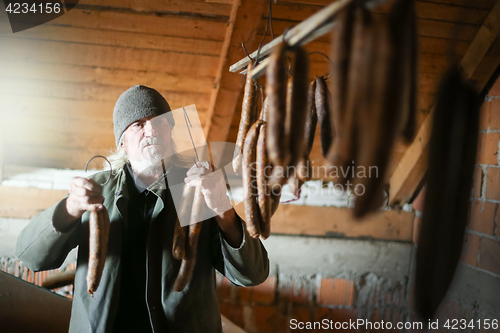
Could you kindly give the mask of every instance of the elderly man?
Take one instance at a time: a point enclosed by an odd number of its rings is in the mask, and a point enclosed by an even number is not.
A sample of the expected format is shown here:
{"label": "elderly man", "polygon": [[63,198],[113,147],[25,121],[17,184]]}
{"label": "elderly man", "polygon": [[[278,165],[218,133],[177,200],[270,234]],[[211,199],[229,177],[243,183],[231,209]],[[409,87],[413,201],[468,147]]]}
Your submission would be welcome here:
{"label": "elderly man", "polygon": [[[189,170],[180,166],[171,134],[175,122],[168,103],[156,90],[143,86],[133,86],[120,96],[115,106],[113,117],[117,151],[113,156],[114,170],[101,172],[87,179],[76,177],[71,180],[68,196],[34,218],[18,237],[17,254],[27,266],[36,271],[54,269],[61,265],[72,248],[79,246],[70,332],[222,332],[221,321],[215,285],[215,268],[238,286],[250,286],[262,283],[269,275],[269,263],[266,251],[260,241],[249,236],[240,219],[233,210],[225,193],[224,178],[213,179],[207,164],[194,165]],[[177,175],[190,186],[201,186],[205,201],[215,217],[203,222],[199,240],[194,271],[191,279],[182,292],[173,291],[173,287],[181,262],[172,256],[173,236],[177,215],[167,179],[176,179]],[[89,250],[88,210],[102,210],[104,206],[108,210],[111,223],[106,262],[99,287],[93,297],[87,292],[86,279]],[[110,180],[105,186],[99,186],[110,176]],[[160,181],[167,186],[157,186]]]}

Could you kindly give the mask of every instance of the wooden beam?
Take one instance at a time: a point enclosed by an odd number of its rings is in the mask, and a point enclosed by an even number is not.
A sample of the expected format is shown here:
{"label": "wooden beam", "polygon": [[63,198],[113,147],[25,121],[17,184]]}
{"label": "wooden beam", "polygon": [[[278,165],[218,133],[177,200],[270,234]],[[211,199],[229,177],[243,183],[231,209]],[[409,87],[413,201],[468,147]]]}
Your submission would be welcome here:
{"label": "wooden beam", "polygon": [[0,217],[30,219],[60,200],[68,193],[67,190],[53,190],[33,188],[19,187],[0,186],[0,202],[2,203],[0,206]]}
{"label": "wooden beam", "polygon": [[[307,206],[281,204],[272,219],[271,224],[271,229],[273,234],[283,234],[317,236],[350,238],[373,239],[412,242],[413,224],[415,216],[413,212],[406,212],[399,210],[382,210],[372,214],[361,220],[354,220],[351,208]],[[244,218],[244,208],[242,203],[235,207],[238,215]]]}
{"label": "wooden beam", "polygon": [[218,65],[209,105],[206,122],[204,128],[205,135],[207,142],[219,142],[226,141],[236,106],[239,94],[243,86],[244,79],[241,75],[229,72],[229,66],[244,56],[241,44],[244,41],[248,49],[254,49],[252,44],[255,40],[257,27],[260,20],[267,1],[261,0],[256,1],[246,0],[235,0],[232,9]]}
{"label": "wooden beam", "polygon": [[[390,185],[389,206],[399,203],[401,205],[411,199],[422,180],[427,170],[428,147],[432,128],[432,120],[434,113],[434,107],[432,107],[413,142],[409,147],[400,161],[390,179]],[[500,31],[500,0],[497,0],[490,13],[485,20],[461,61],[460,65],[465,77],[471,81],[479,91],[483,89],[488,80],[478,81],[474,80],[474,75],[483,61],[495,44],[500,44],[500,39],[497,38]],[[488,68],[488,79],[496,69],[500,60],[497,60],[496,65],[494,64]]]}

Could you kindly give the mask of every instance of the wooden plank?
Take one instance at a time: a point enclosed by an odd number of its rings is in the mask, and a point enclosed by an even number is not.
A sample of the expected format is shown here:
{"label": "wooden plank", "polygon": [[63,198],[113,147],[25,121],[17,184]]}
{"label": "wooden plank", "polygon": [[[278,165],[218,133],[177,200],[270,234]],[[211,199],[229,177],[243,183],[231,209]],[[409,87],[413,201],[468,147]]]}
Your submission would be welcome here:
{"label": "wooden plank", "polygon": [[146,50],[97,45],[87,45],[83,44],[9,38],[0,37],[0,44],[3,48],[0,57],[4,60],[18,61],[22,59],[26,60],[53,63],[126,69],[131,70],[160,71],[172,74],[199,76],[215,76],[215,70],[219,57],[203,55],[198,55],[152,50]]}
{"label": "wooden plank", "polygon": [[221,41],[194,38],[179,37],[151,34],[144,33],[115,31],[87,28],[77,28],[68,26],[54,25],[48,23],[39,26],[35,29],[28,29],[17,33],[13,36],[7,21],[0,23],[0,37],[14,37],[20,39],[35,39],[89,44],[94,45],[103,45],[132,48],[154,50],[167,51],[207,55],[218,56],[222,45]]}
{"label": "wooden plank", "polygon": [[[463,24],[448,22],[425,19],[419,19],[418,21],[419,35],[421,36],[442,38],[465,41],[472,41],[477,33],[480,27],[475,25]],[[286,28],[292,27],[298,24],[298,21],[285,21],[275,19],[277,20],[273,20],[273,25],[275,36],[283,35],[282,34]],[[265,18],[259,24],[257,33],[261,35],[263,34],[265,26]],[[330,36],[324,36],[315,40],[328,43]],[[382,15],[381,13],[376,15]]]}
{"label": "wooden plank", "polygon": [[[417,17],[423,19],[429,19],[450,22],[465,23],[475,25],[481,25],[484,21],[489,12],[489,9],[474,8],[457,6],[446,4],[441,4],[423,1],[416,1],[415,5]],[[292,21],[302,21],[306,19],[323,8],[323,6],[287,3],[279,2],[273,5],[273,19]],[[387,5],[379,6],[372,10],[376,13],[387,13],[391,7],[393,2],[387,2]]]}
{"label": "wooden plank", "polygon": [[107,156],[110,152],[110,149],[115,147],[113,139],[112,145],[108,148],[104,149],[99,149],[84,147],[79,148],[57,147],[45,145],[30,144],[10,143],[6,148],[6,163],[20,165],[39,167],[80,169],[84,168],[85,164],[92,156],[99,155]]}
{"label": "wooden plank", "polygon": [[[292,205],[281,204],[271,220],[271,229],[273,234],[284,234],[331,237],[373,239],[412,242],[414,213],[392,210],[394,211],[379,211],[366,217],[364,220],[354,220],[351,209],[347,208]],[[236,207],[237,214],[243,218],[245,217],[243,204],[239,204]]]}
{"label": "wooden plank", "polygon": [[67,190],[53,190],[30,188],[16,187],[0,186],[0,202],[2,203],[0,206],[0,217],[11,218],[17,218],[30,219],[51,206],[63,198],[67,194]]}
{"label": "wooden plank", "polygon": [[0,109],[5,110],[9,113],[14,114],[20,117],[43,116],[50,118],[64,117],[70,119],[90,118],[97,121],[104,120],[111,120],[115,101],[74,100],[72,99],[52,98],[32,96],[20,98],[9,98],[8,95],[1,95],[0,102]]}
{"label": "wooden plank", "polygon": [[176,74],[175,75],[161,71],[149,70],[145,71],[141,70],[121,69],[79,65],[50,63],[26,60],[8,60],[4,61],[0,61],[0,72],[3,77],[31,80],[44,80],[68,82],[106,85],[123,87],[123,91],[136,84],[144,84],[153,87],[158,90],[203,93],[210,93],[213,80],[212,76],[195,76]]}
{"label": "wooden plank", "polygon": [[207,116],[207,120],[204,126],[204,131],[207,142],[224,142],[227,138],[232,118],[236,108],[236,103],[244,82],[242,76],[238,74],[228,72],[228,67],[242,57],[243,53],[241,43],[245,42],[246,46],[250,48],[254,46],[256,34],[256,28],[264,10],[266,1],[234,0],[233,5],[222,50],[217,68],[217,74],[211,96]]}
{"label": "wooden plank", "polygon": [[212,3],[201,1],[171,0],[164,0],[160,1],[154,0],[143,0],[139,2],[134,0],[79,0],[79,7],[91,5],[94,6],[105,6],[129,9],[140,12],[157,12],[164,13],[169,12],[174,13],[178,12],[185,13],[194,13],[201,14],[205,16],[230,16],[231,7],[230,4],[224,3]]}
{"label": "wooden plank", "polygon": [[148,15],[138,12],[128,12],[128,13],[108,11],[83,10],[76,8],[65,14],[51,21],[51,25],[64,25],[72,27],[128,32],[143,33],[158,35],[216,40],[221,41],[224,37],[225,29],[227,22],[227,18],[222,19],[203,17],[197,17],[178,15],[162,15],[156,14]]}
{"label": "wooden plank", "polygon": [[[14,96],[31,96],[87,100],[116,102],[117,98],[127,89],[120,86],[111,86],[96,84],[77,83],[39,80],[26,80],[14,78],[4,78],[0,80],[0,94],[7,95],[11,98]],[[158,90],[167,100],[173,110],[188,105],[195,104],[200,107],[208,105],[209,94],[203,93],[187,92],[165,91],[160,89]]]}
{"label": "wooden plank", "polygon": [[[397,203],[402,204],[410,200],[420,183],[425,174],[427,167],[428,149],[432,126],[432,119],[434,112],[434,108],[432,108],[424,122],[420,128],[416,138],[412,144],[405,153],[395,170],[390,180],[390,186],[389,205],[391,206]],[[485,54],[484,49],[491,50],[493,43],[500,43],[498,36],[500,29],[500,21],[498,18],[500,7],[500,0],[498,0],[494,6],[491,12],[464,56],[460,64],[467,79],[473,79],[474,75],[484,58]],[[500,61],[496,60],[496,65],[489,68],[489,77],[494,73]],[[486,83],[486,80],[475,84],[479,91],[482,89]],[[497,36],[493,36],[496,31]]]}
{"label": "wooden plank", "polygon": [[[468,0],[433,0],[429,2],[436,3],[447,4],[465,7],[474,8],[479,8],[489,10],[491,9],[496,0],[472,0],[474,1]],[[331,3],[331,0],[287,0],[282,3],[304,4],[307,5],[316,5],[325,6]]]}
{"label": "wooden plank", "polygon": [[483,59],[498,35],[500,28],[500,6],[500,2],[497,2],[494,6],[483,24],[479,30],[476,37],[470,46],[469,50],[463,58],[460,65],[466,77],[471,78],[479,65],[478,59]]}

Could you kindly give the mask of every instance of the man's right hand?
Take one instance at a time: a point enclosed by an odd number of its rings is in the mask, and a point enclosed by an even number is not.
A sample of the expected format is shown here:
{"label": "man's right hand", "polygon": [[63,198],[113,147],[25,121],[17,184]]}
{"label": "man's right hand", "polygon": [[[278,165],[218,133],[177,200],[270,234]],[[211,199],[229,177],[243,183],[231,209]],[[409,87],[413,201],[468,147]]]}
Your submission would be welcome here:
{"label": "man's right hand", "polygon": [[103,209],[104,198],[101,194],[102,190],[101,186],[97,184],[94,180],[80,177],[73,177],[70,182],[69,189],[69,195],[66,199],[65,206],[66,210],[64,212],[62,208],[56,211],[57,218],[55,222],[55,227],[59,230],[64,231],[70,227],[74,221],[81,217],[85,211],[98,211]]}

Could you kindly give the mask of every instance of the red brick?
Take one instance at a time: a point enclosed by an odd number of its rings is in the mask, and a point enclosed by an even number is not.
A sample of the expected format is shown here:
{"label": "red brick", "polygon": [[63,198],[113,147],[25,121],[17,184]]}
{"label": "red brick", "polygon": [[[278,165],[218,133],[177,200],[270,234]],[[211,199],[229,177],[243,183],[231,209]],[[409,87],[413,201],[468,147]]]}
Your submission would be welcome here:
{"label": "red brick", "polygon": [[476,198],[480,198],[482,194],[483,174],[482,168],[480,165],[476,165],[474,174],[473,179],[473,197]]}
{"label": "red brick", "polygon": [[483,233],[490,235],[494,235],[495,227],[495,215],[497,212],[497,204],[492,203],[488,202],[483,202],[475,200],[471,204],[470,218],[469,220],[468,227],[473,230],[478,232]]}
{"label": "red brick", "polygon": [[473,266],[478,266],[478,257],[480,238],[479,236],[468,233],[466,233],[461,254],[460,261]]}
{"label": "red brick", "polygon": [[219,300],[229,299],[231,298],[230,287],[231,283],[228,279],[223,276],[221,277],[223,278],[218,279],[217,291]]}
{"label": "red brick", "polygon": [[495,200],[500,200],[500,168],[498,168],[488,167],[487,172],[487,178],[486,191],[485,196],[486,194],[486,199]]}
{"label": "red brick", "polygon": [[293,307],[291,319],[295,319],[299,322],[308,322],[313,321],[311,317],[311,312],[309,308],[309,307],[304,306],[300,305],[294,305]]}
{"label": "red brick", "polygon": [[490,102],[488,113],[488,125],[490,130],[499,130],[500,128],[500,99],[495,99]]}
{"label": "red brick", "polygon": [[[276,307],[270,306],[256,306],[253,308],[254,320],[254,325],[258,332],[275,332],[277,310]],[[248,330],[247,326],[244,328]]]}
{"label": "red brick", "polygon": [[418,243],[419,236],[421,224],[421,218],[417,217],[416,216],[414,220],[413,235],[413,243],[416,244]]}
{"label": "red brick", "polygon": [[307,287],[305,288],[303,287],[297,290],[297,285],[294,281],[289,297],[290,302],[301,303],[310,303],[312,300],[313,295],[312,294],[311,289]]}
{"label": "red brick", "polygon": [[317,307],[315,311],[315,321],[321,321],[324,319],[332,320],[332,311],[330,308],[324,307]]}
{"label": "red brick", "polygon": [[252,289],[251,298],[252,302],[264,303],[269,304],[273,302],[275,298],[276,282],[276,277],[270,276],[266,281],[259,285],[248,289]]}
{"label": "red brick", "polygon": [[479,164],[498,165],[498,143],[500,139],[500,133],[480,133],[479,138],[477,156],[477,161]]}
{"label": "red brick", "polygon": [[487,101],[485,101],[482,105],[480,111],[480,117],[479,130],[482,131],[486,131],[489,127],[490,119],[490,115],[492,107],[492,103]]}
{"label": "red brick", "polygon": [[479,130],[496,130],[500,129],[500,99],[495,99],[490,102],[486,102],[482,105],[480,113],[480,125]]}
{"label": "red brick", "polygon": [[321,285],[318,289],[318,304],[327,305],[340,305],[353,306],[355,299],[355,286],[353,281],[348,280],[344,279],[339,279],[327,278],[321,280]]}
{"label": "red brick", "polygon": [[488,95],[491,96],[500,96],[500,79],[497,79],[496,81],[488,92]]}
{"label": "red brick", "polygon": [[244,327],[243,312],[243,308],[241,305],[229,302],[220,302],[219,305],[221,314],[223,315],[240,327]]}
{"label": "red brick", "polygon": [[252,287],[239,287],[239,298],[241,302],[251,302],[252,292]]}
{"label": "red brick", "polygon": [[478,267],[489,271],[495,274],[500,275],[500,242],[486,238],[481,238],[480,247],[480,251],[479,262]]}
{"label": "red brick", "polygon": [[[380,322],[381,320],[381,318],[380,313],[378,309],[375,309],[372,314],[369,320],[371,323]],[[376,329],[372,327],[371,326],[371,330],[369,326],[368,326],[366,331],[372,333],[376,333],[381,331],[380,329]],[[362,331],[365,331],[365,327],[363,327]]]}
{"label": "red brick", "polygon": [[[358,318],[358,314],[357,310],[353,309],[333,309],[332,312],[332,320],[334,324],[333,323],[334,326],[336,322],[344,323],[345,322],[349,323],[350,319],[352,321],[356,321]],[[345,332],[355,332],[355,330],[353,329],[341,329],[338,331]]]}
{"label": "red brick", "polygon": [[499,208],[497,210],[497,214],[495,220],[496,236],[499,237],[500,237],[500,205]]}

